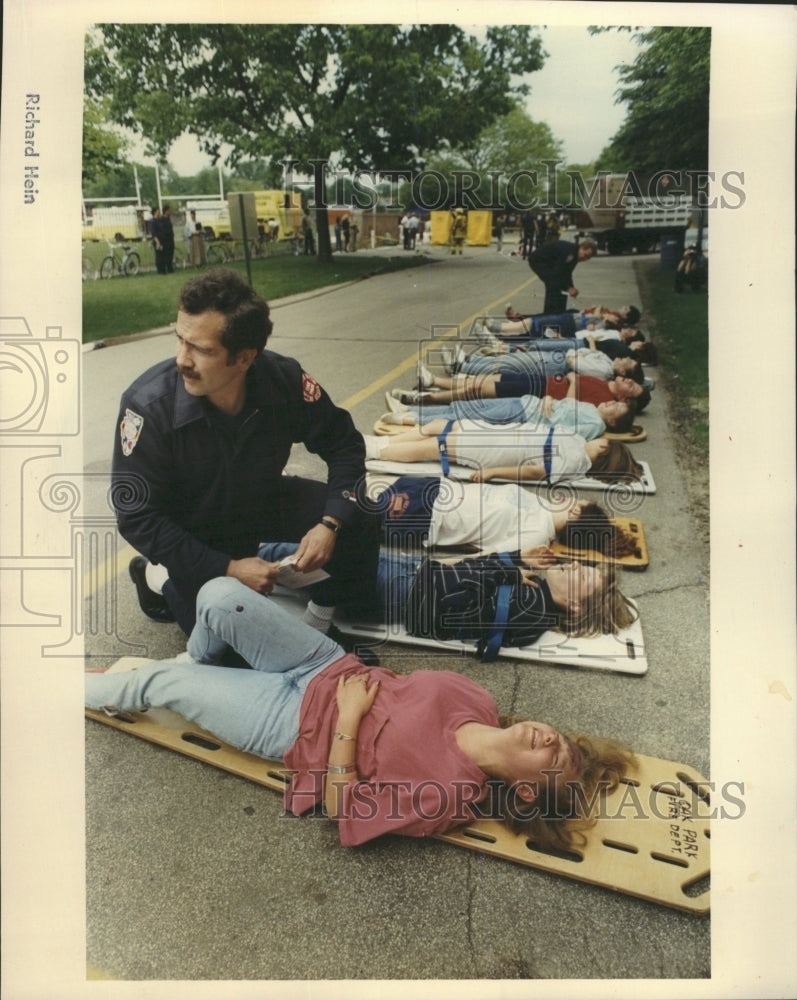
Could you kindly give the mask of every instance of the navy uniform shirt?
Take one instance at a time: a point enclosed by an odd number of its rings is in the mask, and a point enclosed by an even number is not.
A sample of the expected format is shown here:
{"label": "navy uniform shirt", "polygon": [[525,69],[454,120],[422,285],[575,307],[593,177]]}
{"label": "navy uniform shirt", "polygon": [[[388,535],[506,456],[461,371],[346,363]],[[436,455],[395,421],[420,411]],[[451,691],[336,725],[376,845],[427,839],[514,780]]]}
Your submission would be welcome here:
{"label": "navy uniform shirt", "polygon": [[327,498],[324,512],[346,522],[356,513],[355,488],[364,473],[365,445],[348,412],[335,406],[324,390],[294,359],[263,350],[246,373],[247,398],[242,414],[229,418],[203,398],[187,393],[173,358],[162,362],[142,374],[122,396],[114,444],[112,471],[112,499],[122,537],[153,562],[164,564],[172,577],[192,580],[196,588],[213,577],[224,575],[230,560],[254,556],[260,542],[278,537],[280,493],[283,472],[294,443],[299,441],[328,464]]}
{"label": "navy uniform shirt", "polygon": [[562,240],[556,240],[542,245],[529,256],[528,261],[531,268],[541,279],[544,284],[556,285],[557,289],[564,291],[573,286],[573,271],[578,262],[578,246],[573,242]]}

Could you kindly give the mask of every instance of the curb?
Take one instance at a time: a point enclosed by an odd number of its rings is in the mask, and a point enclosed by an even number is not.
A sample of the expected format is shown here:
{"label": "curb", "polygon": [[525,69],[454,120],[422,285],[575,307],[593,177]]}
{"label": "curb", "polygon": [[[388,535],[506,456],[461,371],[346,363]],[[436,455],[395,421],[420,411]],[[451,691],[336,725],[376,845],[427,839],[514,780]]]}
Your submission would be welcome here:
{"label": "curb", "polygon": [[[376,274],[365,274],[348,281],[273,300],[269,300],[269,309],[274,310],[300,302],[307,301],[353,286],[371,278],[380,276]],[[121,345],[170,333],[172,329],[171,325],[114,337],[107,341],[99,340],[82,345],[82,353],[89,353],[95,350]],[[422,255],[429,258],[429,262],[433,262],[431,256],[421,252]]]}

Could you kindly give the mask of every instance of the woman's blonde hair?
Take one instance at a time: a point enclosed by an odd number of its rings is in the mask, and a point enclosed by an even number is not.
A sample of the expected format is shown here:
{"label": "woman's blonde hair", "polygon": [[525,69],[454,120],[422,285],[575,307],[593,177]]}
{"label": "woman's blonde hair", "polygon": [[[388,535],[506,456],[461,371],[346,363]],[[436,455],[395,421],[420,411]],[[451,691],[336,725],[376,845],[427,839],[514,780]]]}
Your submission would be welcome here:
{"label": "woman's blonde hair", "polygon": [[587,596],[581,596],[579,610],[562,612],[560,619],[560,629],[568,635],[575,637],[586,637],[604,634],[614,634],[630,626],[639,617],[636,609],[620,591],[617,570],[612,564],[604,563],[596,566],[599,576],[599,582],[594,592]]}
{"label": "woman's blonde hair", "polygon": [[[490,780],[488,798],[480,806],[480,812],[503,821],[513,832],[525,835],[535,846],[544,850],[568,850],[586,843],[585,831],[594,826],[597,820],[596,812],[602,796],[614,789],[626,775],[637,767],[636,757],[629,747],[617,741],[576,734],[567,736],[579,760],[579,777],[570,781],[549,782],[538,790],[537,799],[530,805],[520,800],[511,786],[504,782]],[[500,724],[504,729],[520,720],[513,717],[501,717]]]}

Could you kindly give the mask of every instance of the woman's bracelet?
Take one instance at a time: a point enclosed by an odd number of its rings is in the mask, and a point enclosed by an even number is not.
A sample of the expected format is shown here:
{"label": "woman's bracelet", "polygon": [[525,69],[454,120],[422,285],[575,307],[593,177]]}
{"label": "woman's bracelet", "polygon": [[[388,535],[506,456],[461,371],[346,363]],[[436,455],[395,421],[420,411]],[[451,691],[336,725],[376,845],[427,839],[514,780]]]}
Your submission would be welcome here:
{"label": "woman's bracelet", "polygon": [[356,737],[343,733],[339,731],[335,731],[334,738],[337,740],[341,740],[356,741]]}
{"label": "woman's bracelet", "polygon": [[341,766],[328,763],[327,766],[327,771],[332,774],[344,774],[356,772],[356,764],[345,765]]}

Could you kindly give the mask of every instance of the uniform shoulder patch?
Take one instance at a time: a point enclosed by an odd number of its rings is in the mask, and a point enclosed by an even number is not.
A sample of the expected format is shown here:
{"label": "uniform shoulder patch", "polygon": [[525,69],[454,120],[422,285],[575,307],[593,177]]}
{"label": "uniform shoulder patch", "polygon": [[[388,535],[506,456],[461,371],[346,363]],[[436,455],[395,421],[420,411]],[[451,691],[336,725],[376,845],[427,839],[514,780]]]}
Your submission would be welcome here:
{"label": "uniform shoulder patch", "polygon": [[129,456],[138,442],[144,422],[144,417],[127,408],[120,424],[120,432],[122,452],[124,456]]}
{"label": "uniform shoulder patch", "polygon": [[307,373],[303,371],[302,376],[303,396],[304,402],[315,402],[319,400],[321,396],[321,387],[315,379]]}

